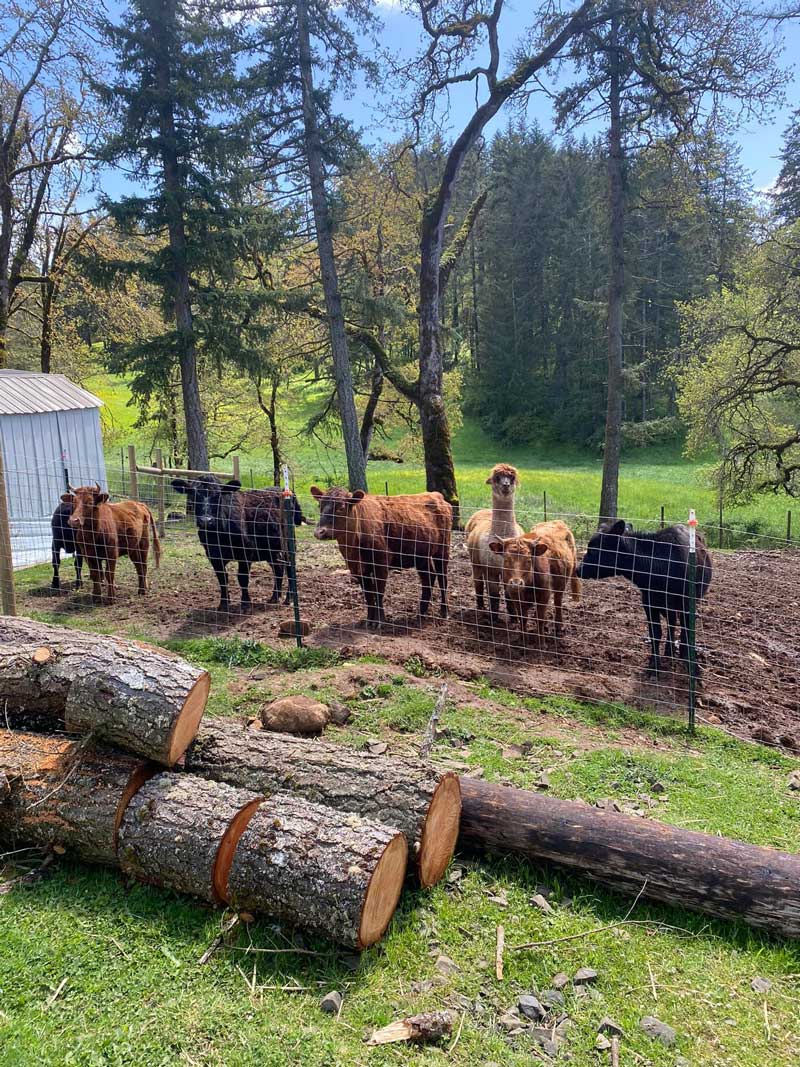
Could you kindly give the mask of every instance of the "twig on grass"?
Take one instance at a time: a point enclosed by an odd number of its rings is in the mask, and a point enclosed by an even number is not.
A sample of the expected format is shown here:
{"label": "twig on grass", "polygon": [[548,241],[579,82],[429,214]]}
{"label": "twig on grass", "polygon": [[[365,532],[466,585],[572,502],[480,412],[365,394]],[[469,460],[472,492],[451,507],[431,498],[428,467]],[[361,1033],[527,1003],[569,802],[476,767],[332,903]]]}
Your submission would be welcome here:
{"label": "twig on grass", "polygon": [[496,928],[496,941],[495,968],[496,978],[499,982],[503,980],[504,966],[505,933],[503,925],[498,924]]}
{"label": "twig on grass", "polygon": [[768,1007],[766,997],[763,1003],[763,1011],[767,1041],[771,1042],[772,1035],[771,1028],[769,1021],[768,1012]]}
{"label": "twig on grass", "polygon": [[437,729],[439,718],[444,709],[446,701],[448,689],[446,681],[442,686],[441,690],[426,728],[420,748],[419,752],[420,756],[424,758],[428,757],[436,739]]}
{"label": "twig on grass", "polygon": [[611,1056],[611,1067],[619,1067],[619,1039],[616,1035],[611,1038],[610,1058]]}
{"label": "twig on grass", "polygon": [[205,965],[213,956],[224,943],[227,935],[235,929],[241,921],[238,913],[225,922],[220,932],[213,940],[204,952],[198,961],[199,966]]}
{"label": "twig on grass", "polygon": [[68,981],[68,977],[66,975],[61,981],[57,987],[51,994],[46,1003],[45,1007],[48,1008],[52,1006],[58,998],[66,985]]}
{"label": "twig on grass", "polygon": [[657,1001],[658,999],[655,980],[652,968],[649,961],[647,961],[647,966],[649,974],[651,988],[654,1001]]}
{"label": "twig on grass", "polygon": [[44,858],[41,864],[36,868],[23,874],[4,882],[0,882],[0,896],[7,894],[16,888],[32,885],[43,877],[54,862],[55,858],[55,854],[50,851]]}
{"label": "twig on grass", "polygon": [[457,1033],[454,1039],[447,1049],[448,1055],[451,1055],[458,1043],[460,1039],[466,1015],[466,1011],[462,1011],[461,1017]]}

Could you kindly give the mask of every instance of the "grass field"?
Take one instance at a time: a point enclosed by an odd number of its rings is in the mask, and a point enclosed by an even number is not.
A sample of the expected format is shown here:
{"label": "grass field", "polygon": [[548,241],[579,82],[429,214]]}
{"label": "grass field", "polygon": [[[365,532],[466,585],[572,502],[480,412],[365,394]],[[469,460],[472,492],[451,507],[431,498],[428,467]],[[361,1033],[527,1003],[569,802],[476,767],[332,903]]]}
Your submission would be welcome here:
{"label": "grass field", "polygon": [[[549,514],[596,516],[600,490],[602,458],[565,446],[505,447],[492,440],[474,419],[467,418],[453,441],[460,496],[466,513],[489,504],[487,473],[496,462],[511,462],[521,472],[518,512],[527,523],[542,518],[545,492]],[[718,524],[718,503],[704,476],[708,463],[687,460],[677,445],[628,450],[624,455],[620,483],[620,514],[644,526],[659,519],[663,505],[667,521],[685,521],[690,507],[696,509],[700,523],[710,529]],[[314,514],[307,491],[312,484],[334,484],[346,481],[346,468],[341,450],[325,448],[304,429],[324,392],[323,387],[297,383],[284,398],[281,413],[285,453],[304,505]],[[121,480],[121,445],[134,442],[147,463],[152,442],[134,428],[136,411],[128,405],[129,393],[124,381],[104,374],[87,383],[106,402],[105,423],[115,444],[107,449],[107,464],[113,485]],[[786,535],[788,499],[770,494],[745,507],[725,509],[722,522],[737,534],[758,534],[781,538]],[[417,458],[401,464],[389,461],[370,462],[368,474],[372,492],[418,492],[425,489],[424,469]],[[243,482],[257,485],[272,484],[272,461],[267,449],[261,448],[240,456]],[[795,516],[795,535],[800,526],[800,509]],[[231,465],[229,460],[219,463],[223,469]]]}
{"label": "grass field", "polygon": [[[429,893],[408,890],[384,942],[356,958],[321,941],[302,938],[264,918],[244,929],[204,967],[197,961],[219,930],[223,916],[167,891],[124,884],[116,874],[63,863],[50,877],[0,897],[0,1066],[5,1067],[185,1065],[189,1067],[325,1067],[444,1064],[525,1067],[544,1061],[586,1067],[609,1064],[608,1053],[594,1050],[599,1019],[609,1015],[624,1028],[621,1063],[669,1067],[787,1067],[796,1063],[800,1037],[800,949],[746,928],[640,902],[625,926],[630,901],[551,868],[458,857],[446,881]],[[460,689],[444,715],[433,757],[479,771],[488,779],[528,786],[547,768],[553,795],[591,802],[609,797],[678,825],[794,850],[800,847],[800,800],[786,786],[797,761],[706,729],[691,737],[673,721],[562,700],[526,700],[478,681]],[[267,676],[255,685],[235,663],[250,664],[254,650],[208,640],[176,646],[191,658],[214,667],[214,714],[251,714],[276,693],[346,694],[353,718],[345,729],[328,731],[332,739],[357,748],[381,738],[397,756],[416,751],[438,688],[438,680],[380,662],[295,662],[296,653],[285,653],[276,671],[272,653],[263,653]],[[573,973],[583,965],[599,971],[591,993],[581,998],[568,986],[563,1011],[572,1021],[555,1061],[544,1060],[531,1034],[507,1035],[498,1020],[522,993],[546,991],[555,972]],[[459,1038],[440,1048],[366,1047],[362,1038],[373,1028],[412,1012],[445,1007],[455,1011]],[[638,1025],[644,1015],[654,1015],[677,1030],[677,1045],[667,1048],[649,1038]],[[496,924],[506,927],[506,977],[500,983],[493,974]],[[317,1002],[331,988],[345,993],[340,1017],[323,1016]],[[529,901],[545,885],[554,912],[548,916]],[[527,941],[557,942],[526,952],[512,947]],[[751,989],[756,976],[772,983],[766,994]]]}

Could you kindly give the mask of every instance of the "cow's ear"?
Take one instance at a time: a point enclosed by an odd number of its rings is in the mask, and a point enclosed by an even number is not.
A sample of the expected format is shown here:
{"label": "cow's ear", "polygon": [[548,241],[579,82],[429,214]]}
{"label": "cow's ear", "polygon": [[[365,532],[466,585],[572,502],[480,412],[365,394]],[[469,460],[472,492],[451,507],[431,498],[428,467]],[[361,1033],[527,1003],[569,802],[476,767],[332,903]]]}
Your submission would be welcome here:
{"label": "cow's ear", "polygon": [[104,492],[98,494],[95,498],[95,503],[99,504],[107,502],[109,499],[109,494]]}
{"label": "cow's ear", "polygon": [[235,491],[241,489],[242,485],[241,481],[237,479],[232,479],[225,483],[221,487],[222,490],[228,492]]}
{"label": "cow's ear", "polygon": [[488,548],[493,552],[499,554],[503,554],[504,550],[504,540],[498,537],[493,537],[488,542]]}
{"label": "cow's ear", "polygon": [[73,493],[66,493],[61,495],[60,500],[65,503],[69,503],[74,504],[75,498]]}
{"label": "cow's ear", "polygon": [[540,540],[536,540],[530,541],[530,540],[525,543],[527,543],[529,551],[532,556],[536,556],[544,554],[549,549],[546,543]]}
{"label": "cow's ear", "polygon": [[628,525],[625,520],[618,520],[608,529],[607,533],[617,536],[624,536],[628,531]]}
{"label": "cow's ear", "polygon": [[314,485],[310,489],[310,496],[317,501],[321,500],[324,495],[323,491],[318,487]]}
{"label": "cow's ear", "polygon": [[348,502],[350,504],[354,504],[359,502],[366,496],[365,492],[359,489],[354,491],[350,496]]}
{"label": "cow's ear", "polygon": [[186,494],[188,493],[190,488],[189,483],[186,479],[176,478],[171,481],[172,488],[179,493]]}

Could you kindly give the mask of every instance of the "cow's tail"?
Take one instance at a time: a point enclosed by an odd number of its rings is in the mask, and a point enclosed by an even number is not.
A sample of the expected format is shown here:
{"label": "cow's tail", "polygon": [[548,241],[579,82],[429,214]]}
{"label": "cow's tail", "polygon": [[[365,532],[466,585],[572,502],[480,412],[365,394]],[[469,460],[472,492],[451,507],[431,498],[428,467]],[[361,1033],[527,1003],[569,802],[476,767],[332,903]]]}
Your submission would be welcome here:
{"label": "cow's tail", "polygon": [[161,553],[161,545],[154,519],[152,513],[148,507],[148,515],[153,541],[153,551],[156,567],[160,567]]}
{"label": "cow's tail", "polygon": [[572,564],[572,573],[570,577],[570,594],[573,601],[578,602],[580,601],[582,586],[581,580],[575,572],[577,565],[577,548],[575,539],[572,530],[567,527],[567,540],[569,545]]}

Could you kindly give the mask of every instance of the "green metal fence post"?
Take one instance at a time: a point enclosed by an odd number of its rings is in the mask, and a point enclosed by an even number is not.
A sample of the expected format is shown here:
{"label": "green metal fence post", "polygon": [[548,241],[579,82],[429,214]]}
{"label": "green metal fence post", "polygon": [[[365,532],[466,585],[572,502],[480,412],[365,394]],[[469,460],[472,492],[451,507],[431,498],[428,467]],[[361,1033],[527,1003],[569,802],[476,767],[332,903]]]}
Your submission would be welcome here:
{"label": "green metal fence post", "polygon": [[288,561],[288,572],[289,592],[293,604],[296,644],[299,649],[303,647],[299,601],[296,574],[296,546],[294,524],[294,508],[290,486],[288,466],[283,466],[284,490],[283,494],[284,504],[284,511],[286,522],[286,534]]}
{"label": "green metal fence post", "polygon": [[543,493],[543,513],[544,521],[547,521],[547,495],[545,490]]}
{"label": "green metal fence post", "polygon": [[690,732],[695,732],[696,708],[696,670],[697,664],[696,641],[696,533],[697,521],[695,512],[692,508],[689,513],[689,551],[687,580],[688,610],[687,614],[688,632],[686,639],[688,658],[689,695],[688,722]]}
{"label": "green metal fence post", "polygon": [[792,538],[792,514],[791,510],[787,510],[787,531],[786,538],[787,542],[790,542]]}

